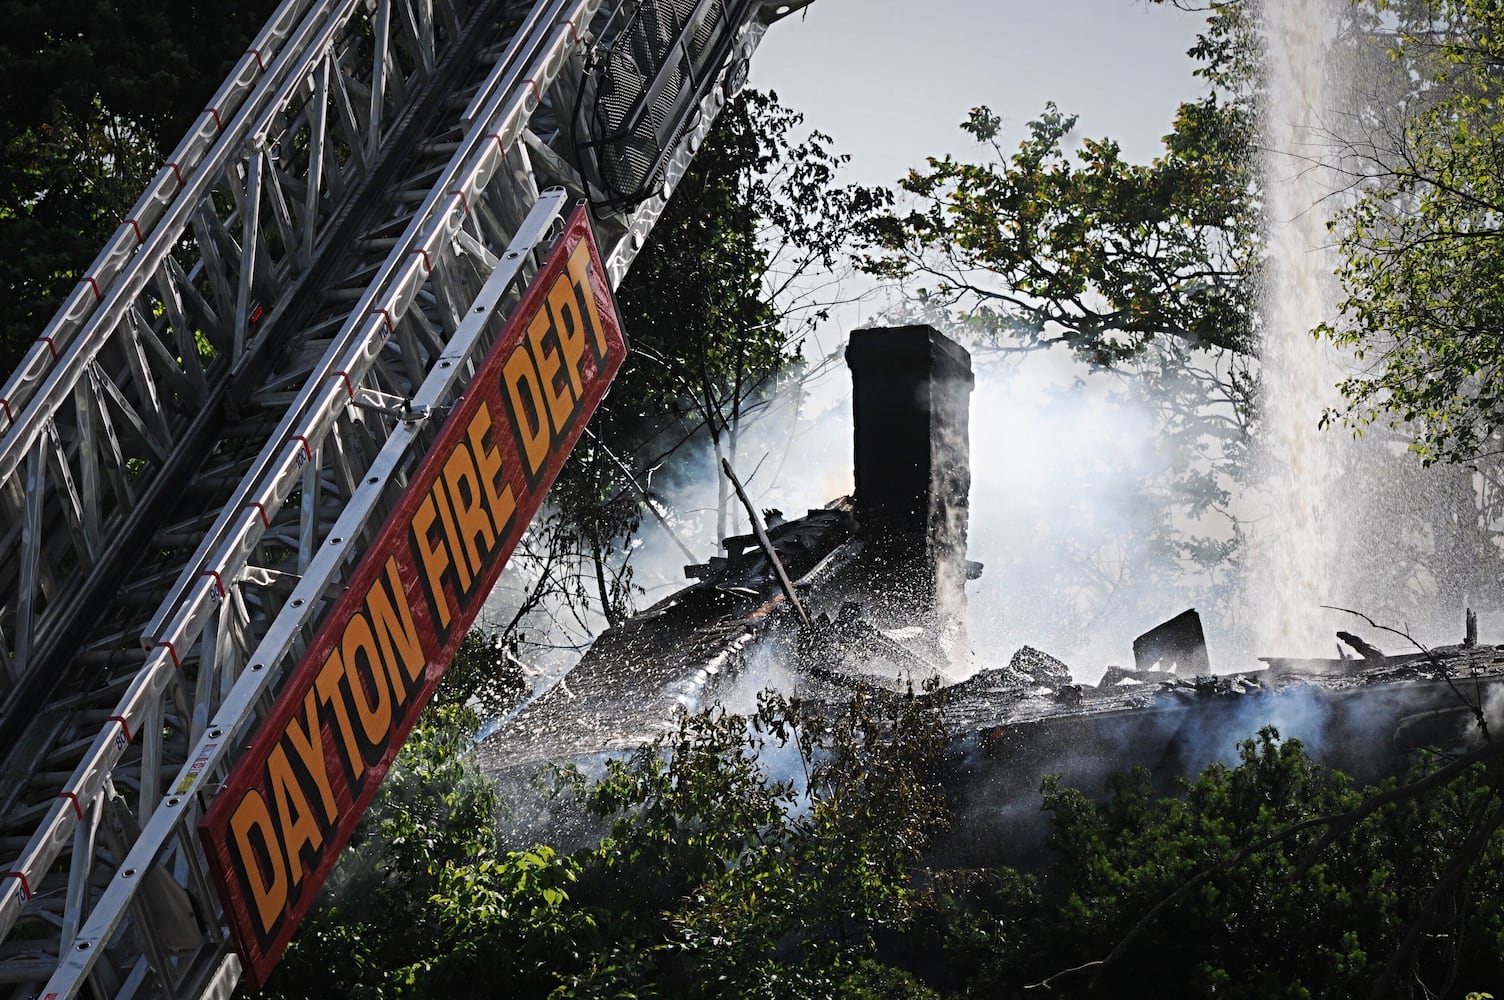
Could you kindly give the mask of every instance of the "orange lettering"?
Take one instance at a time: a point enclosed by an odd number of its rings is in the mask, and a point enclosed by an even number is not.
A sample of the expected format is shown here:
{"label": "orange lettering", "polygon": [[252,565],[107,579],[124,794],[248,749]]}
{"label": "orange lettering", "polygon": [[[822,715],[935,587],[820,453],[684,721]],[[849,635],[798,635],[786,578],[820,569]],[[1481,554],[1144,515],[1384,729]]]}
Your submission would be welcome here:
{"label": "orange lettering", "polygon": [[355,737],[347,706],[338,686],[345,673],[345,668],[338,649],[332,651],[321,668],[316,681],[316,685],[320,700],[334,709],[337,724],[333,727],[342,740],[346,756],[354,778],[360,779],[364,771],[364,763],[356,745]]}
{"label": "orange lettering", "polygon": [[274,747],[266,764],[268,780],[285,833],[285,847],[290,878],[293,885],[301,883],[303,876],[301,853],[305,846],[311,847],[316,854],[323,841],[322,832],[312,813],[311,807],[292,768],[283,745],[280,741]]}
{"label": "orange lettering", "polygon": [[462,600],[472,586],[474,571],[466,558],[463,549],[455,544],[458,539],[459,533],[446,484],[441,474],[432,484],[431,493],[443,522],[445,538],[450,542],[451,551],[459,556],[453,561],[458,583],[458,597]]}
{"label": "orange lettering", "polygon": [[366,617],[357,611],[346,624],[342,636],[342,654],[355,709],[367,742],[381,747],[386,741],[392,718],[392,704],[386,671],[381,662],[374,634]]}
{"label": "orange lettering", "polygon": [[[288,881],[280,842],[266,802],[259,791],[250,788],[229,819],[230,842],[239,869],[243,874],[251,892],[263,934],[269,933],[280,919],[285,909],[288,895]],[[253,833],[259,840],[259,845],[251,840]]]}
{"label": "orange lettering", "polygon": [[[394,689],[405,688],[409,682],[416,681],[426,669],[426,659],[401,582],[396,559],[388,556],[385,566],[385,574],[391,595],[378,579],[367,594],[367,604],[370,611],[373,626],[381,643],[383,658],[390,673]],[[406,674],[406,679],[398,675],[399,662]]]}
{"label": "orange lettering", "polygon": [[288,741],[302,764],[309,774],[319,792],[327,821],[332,823],[336,817],[337,808],[329,778],[327,764],[323,751],[321,728],[318,723],[316,692],[311,689],[306,693],[301,723],[297,715],[293,716],[286,730]]}
{"label": "orange lettering", "polygon": [[[569,389],[568,379],[563,377],[562,355],[558,349],[551,349],[550,340],[556,341],[547,308],[543,308],[529,325],[528,338],[537,366],[544,397],[555,433],[560,433],[567,427],[574,407],[574,401]],[[562,278],[555,285],[556,289],[563,282]]]}
{"label": "orange lettering", "polygon": [[504,381],[511,405],[512,425],[528,464],[530,478],[536,478],[543,469],[548,455],[551,438],[548,421],[542,410],[542,389],[530,354],[525,345],[519,345],[508,358],[504,367]]}
{"label": "orange lettering", "polygon": [[427,590],[440,628],[447,628],[452,616],[444,590],[443,575],[452,567],[452,559],[447,542],[441,534],[436,543],[431,537],[431,530],[438,517],[438,510],[431,491],[420,504],[411,522],[411,535],[424,571],[427,583]]}
{"label": "orange lettering", "polygon": [[585,351],[585,325],[570,275],[564,273],[555,281],[548,296],[548,308],[553,320],[553,330],[558,340],[564,363],[563,367],[574,396],[578,400],[583,394],[580,363]]}
{"label": "orange lettering", "polygon": [[514,492],[510,484],[504,482],[502,460],[493,438],[487,443],[493,428],[488,408],[482,403],[467,428],[467,435],[475,460],[480,481],[497,535],[504,536],[515,514],[516,506]]}
{"label": "orange lettering", "polygon": [[494,526],[483,504],[478,474],[467,446],[463,440],[458,442],[444,466],[443,475],[450,496],[453,500],[458,534],[471,565],[479,573],[496,540]]}
{"label": "orange lettering", "polygon": [[583,303],[587,317],[597,361],[604,359],[609,352],[605,336],[605,328],[601,320],[595,299],[591,276],[593,264],[589,246],[585,240],[581,240],[572,251],[568,260],[567,271],[575,286],[579,301]]}

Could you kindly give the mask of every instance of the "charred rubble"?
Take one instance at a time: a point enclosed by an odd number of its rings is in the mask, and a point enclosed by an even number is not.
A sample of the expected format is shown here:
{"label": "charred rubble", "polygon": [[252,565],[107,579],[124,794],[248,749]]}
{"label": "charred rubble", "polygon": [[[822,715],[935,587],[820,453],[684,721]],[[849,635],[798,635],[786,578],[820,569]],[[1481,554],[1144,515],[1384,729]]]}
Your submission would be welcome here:
{"label": "charred rubble", "polygon": [[[1318,758],[1365,781],[1402,770],[1423,747],[1454,752],[1477,738],[1476,711],[1504,683],[1504,647],[1478,644],[1470,615],[1463,642],[1431,651],[1387,654],[1356,635],[1340,636],[1356,655],[1334,659],[1265,658],[1261,669],[1213,673],[1198,613],[1187,609],[1134,640],[1134,668],[1110,667],[1096,684],[1081,683],[1061,660],[1025,646],[1006,664],[953,683],[945,671],[951,652],[964,645],[964,586],[983,569],[966,558],[969,483],[968,406],[973,380],[968,352],[928,326],[856,331],[846,354],[854,382],[855,492],[795,519],[769,518],[765,542],[751,534],[724,540],[725,554],[686,569],[691,585],[600,636],[567,677],[508,719],[481,747],[482,764],[494,773],[637,748],[675,727],[679,714],[722,702],[752,701],[745,685],[776,681],[806,698],[834,698],[861,687],[942,699],[956,765],[947,780],[967,809],[958,822],[974,843],[1027,833],[1018,824],[1043,826],[1037,791],[1047,773],[1089,791],[1100,789],[1107,774],[1143,764],[1164,782],[1234,756],[1237,743],[1267,724],[1307,743]],[[797,598],[798,612],[779,581],[779,566]]]}

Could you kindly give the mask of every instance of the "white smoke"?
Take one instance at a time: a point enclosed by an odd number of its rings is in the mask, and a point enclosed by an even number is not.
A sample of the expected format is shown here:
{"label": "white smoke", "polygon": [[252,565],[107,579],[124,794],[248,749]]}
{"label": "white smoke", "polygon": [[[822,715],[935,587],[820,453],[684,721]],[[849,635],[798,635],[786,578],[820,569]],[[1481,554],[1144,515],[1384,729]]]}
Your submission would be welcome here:
{"label": "white smoke", "polygon": [[[849,377],[839,351],[812,364],[809,376],[780,385],[769,400],[751,411],[739,426],[732,465],[758,512],[775,510],[790,520],[852,492],[852,427]],[[669,486],[649,479],[644,483],[655,495],[668,523],[667,528],[647,514],[630,553],[634,584],[641,589],[638,606],[647,606],[689,584],[684,572],[686,557],[671,533],[702,562],[722,552],[716,530],[720,472],[708,440],[695,439],[674,460],[682,462],[678,478]],[[732,535],[751,532],[744,508],[732,494],[727,524]]]}
{"label": "white smoke", "polygon": [[972,413],[972,500],[971,557],[987,567],[970,594],[971,633],[978,667],[1001,667],[1020,645],[1035,646],[1071,664],[1078,677],[1091,680],[1110,664],[1131,663],[1131,638],[1183,610],[1191,594],[1160,592],[1135,545],[1168,516],[1145,492],[1164,472],[1164,458],[1155,447],[1156,429],[1152,414],[1114,390],[1112,376],[1090,373],[1057,355],[1031,355],[1012,365],[980,363]]}
{"label": "white smoke", "polygon": [[[1001,666],[1024,644],[1038,647],[1070,663],[1083,679],[1095,679],[1108,664],[1131,664],[1131,639],[1194,604],[1213,616],[1225,601],[1225,586],[1218,574],[1206,572],[1148,544],[1171,529],[1218,530],[1215,526],[1169,522],[1176,516],[1158,485],[1181,456],[1168,454],[1152,409],[1128,392],[1116,374],[1089,371],[1059,352],[1013,355],[972,346],[976,382],[970,413],[971,474],[969,557],[986,567],[980,579],[967,585],[971,653],[950,666],[953,679],[980,667]],[[773,408],[744,429],[738,466],[758,507],[777,507],[792,518],[851,491],[852,450],[850,376],[843,363],[805,396],[800,413]],[[663,496],[679,534],[708,557],[713,550],[715,484],[708,459],[702,473]],[[645,520],[641,547],[633,552],[635,581],[646,590],[644,604],[684,586],[682,555],[661,529]],[[1240,662],[1223,664],[1225,669],[1254,666]],[[1207,627],[1215,648],[1216,620]]]}

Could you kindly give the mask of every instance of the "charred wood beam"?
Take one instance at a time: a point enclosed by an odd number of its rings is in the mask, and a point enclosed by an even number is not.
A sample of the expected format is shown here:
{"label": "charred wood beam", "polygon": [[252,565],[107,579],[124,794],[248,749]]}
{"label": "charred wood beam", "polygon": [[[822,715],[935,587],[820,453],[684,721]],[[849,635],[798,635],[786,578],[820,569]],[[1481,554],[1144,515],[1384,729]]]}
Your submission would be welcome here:
{"label": "charred wood beam", "polygon": [[728,460],[722,458],[722,469],[748,514],[758,543],[773,569],[782,591],[793,607],[804,626],[810,626],[810,620],[783,565],[768,536],[759,513],[751,502]]}

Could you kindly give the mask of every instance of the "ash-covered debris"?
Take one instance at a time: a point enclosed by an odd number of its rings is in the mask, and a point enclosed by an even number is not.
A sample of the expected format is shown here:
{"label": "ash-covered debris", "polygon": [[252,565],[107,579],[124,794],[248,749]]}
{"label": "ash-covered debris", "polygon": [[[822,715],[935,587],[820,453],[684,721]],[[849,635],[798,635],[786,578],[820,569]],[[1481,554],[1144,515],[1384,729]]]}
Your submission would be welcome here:
{"label": "ash-covered debris", "polygon": [[967,679],[943,688],[944,696],[948,703],[975,702],[1006,703],[1030,697],[1053,697],[1059,691],[1073,686],[1070,669],[1063,661],[1031,647],[1025,645],[1015,652],[1006,667],[980,669]]}
{"label": "ash-covered debris", "polygon": [[[755,543],[731,539],[726,557],[686,570],[703,579],[601,635],[564,680],[523,707],[480,745],[481,766],[497,771],[604,751],[635,749],[674,727],[678,714],[710,705],[712,693],[738,677],[751,651],[779,631],[787,604],[768,560]],[[768,530],[774,548],[798,588],[816,588],[862,551],[848,497]]]}
{"label": "ash-covered debris", "polygon": [[1462,643],[1411,654],[1361,658],[1313,659],[1265,658],[1267,669],[1189,676],[1168,671],[1109,668],[1097,684],[1016,685],[1003,682],[1004,671],[987,671],[943,691],[947,722],[969,759],[993,762],[973,765],[988,773],[1002,759],[1019,769],[1007,793],[1020,802],[1035,792],[1045,773],[1062,773],[1081,788],[1100,788],[1107,774],[1136,764],[1189,776],[1212,761],[1233,762],[1237,742],[1272,724],[1286,737],[1303,740],[1324,762],[1368,781],[1403,770],[1419,751],[1459,752],[1479,740],[1478,705],[1504,695],[1504,646],[1481,646]]}
{"label": "ash-covered debris", "polygon": [[845,687],[867,684],[882,687],[912,684],[917,687],[944,676],[939,664],[905,643],[923,634],[917,627],[882,629],[866,618],[859,603],[845,600],[835,615],[821,613],[813,619],[810,627],[801,631],[797,647],[799,671],[809,677]]}
{"label": "ash-covered debris", "polygon": [[1189,609],[1136,638],[1132,644],[1136,668],[1142,671],[1161,669],[1194,676],[1211,673],[1205,637],[1199,615],[1194,609]]}
{"label": "ash-covered debris", "polygon": [[1386,659],[1384,652],[1360,637],[1345,631],[1339,631],[1335,634],[1337,639],[1351,648],[1365,660],[1383,663]]}
{"label": "ash-covered debris", "polygon": [[1020,678],[1023,682],[1033,684],[1062,685],[1071,683],[1071,670],[1063,661],[1029,646],[1023,646],[1013,655],[1007,669]]}
{"label": "ash-covered debris", "polygon": [[493,772],[637,747],[672,729],[678,715],[774,680],[749,668],[775,666],[778,683],[803,698],[841,700],[857,687],[942,701],[961,766],[957,781],[991,783],[994,800],[1028,805],[1037,814],[1039,779],[1052,772],[1083,788],[1099,788],[1106,774],[1140,764],[1189,775],[1212,760],[1233,761],[1238,743],[1271,724],[1364,779],[1396,770],[1415,746],[1459,746],[1477,732],[1473,710],[1458,692],[1465,686],[1474,700],[1504,700],[1504,647],[1478,645],[1472,617],[1461,644],[1423,652],[1390,655],[1351,633],[1338,637],[1359,655],[1329,659],[1264,658],[1265,668],[1213,674],[1199,614],[1187,609],[1133,641],[1134,668],[1112,666],[1092,685],[1057,657],[1023,646],[1004,665],[981,669],[961,682],[944,685],[964,619],[964,580],[976,578],[966,557],[966,399],[971,387],[970,361],[962,349],[926,327],[892,331],[858,331],[848,352],[856,390],[856,494],[794,519],[766,511],[766,540],[748,535],[725,540],[723,554],[685,570],[697,582],[600,637],[565,681],[526,706],[481,745],[482,763]]}
{"label": "ash-covered debris", "polygon": [[1129,669],[1110,664],[1099,682],[1098,687],[1110,687],[1125,684],[1173,684],[1179,679],[1174,671]]}
{"label": "ash-covered debris", "polygon": [[[806,517],[784,521],[780,511],[777,523],[769,523],[766,535],[784,568],[796,580],[828,551],[832,534],[840,534],[843,539],[854,534],[855,526],[850,498],[842,498],[822,509],[809,511]],[[685,566],[685,577],[710,582],[715,589],[753,588],[760,592],[776,582],[771,574],[771,567],[754,534],[729,537],[722,542],[727,555],[712,557],[707,563]]]}
{"label": "ash-covered debris", "polygon": [[[1407,682],[1444,684],[1447,678],[1474,678],[1491,684],[1504,679],[1504,647],[1458,644],[1410,654],[1387,655],[1358,639],[1371,653],[1365,658],[1308,659],[1260,657],[1266,668],[1215,674],[1189,674],[1179,670],[1108,668],[1094,686],[1074,681],[1064,664],[1027,646],[1015,653],[1007,668],[981,670],[971,678],[943,689],[949,719],[958,730],[1003,721],[1014,723],[1069,714],[1088,714],[1284,692],[1297,687],[1333,692]],[[1019,665],[1038,662],[1040,657],[1059,667],[1048,679]],[[1003,703],[1009,706],[1003,719],[998,710]]]}

